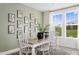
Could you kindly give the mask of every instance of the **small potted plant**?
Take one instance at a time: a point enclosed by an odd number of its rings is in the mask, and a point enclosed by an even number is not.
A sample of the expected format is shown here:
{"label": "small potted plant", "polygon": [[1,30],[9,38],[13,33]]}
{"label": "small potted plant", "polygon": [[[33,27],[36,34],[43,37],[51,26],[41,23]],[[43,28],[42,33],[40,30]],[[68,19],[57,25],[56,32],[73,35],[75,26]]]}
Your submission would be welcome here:
{"label": "small potted plant", "polygon": [[37,38],[39,39],[43,39],[45,35],[45,38],[49,37],[48,36],[48,32],[45,30],[47,30],[49,25],[43,26],[40,24],[39,23],[37,27],[39,32],[37,34]]}

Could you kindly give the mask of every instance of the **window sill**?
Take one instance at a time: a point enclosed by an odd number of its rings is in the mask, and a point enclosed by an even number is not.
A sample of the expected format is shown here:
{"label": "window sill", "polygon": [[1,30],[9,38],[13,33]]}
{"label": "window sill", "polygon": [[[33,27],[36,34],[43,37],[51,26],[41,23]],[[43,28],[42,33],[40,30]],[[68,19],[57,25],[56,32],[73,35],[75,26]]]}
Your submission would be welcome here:
{"label": "window sill", "polygon": [[[79,38],[68,37],[63,38],[65,39],[76,39],[77,40]],[[57,37],[57,39],[61,39],[64,37]]]}
{"label": "window sill", "polygon": [[66,37],[66,39],[77,39],[79,38],[70,37]]}

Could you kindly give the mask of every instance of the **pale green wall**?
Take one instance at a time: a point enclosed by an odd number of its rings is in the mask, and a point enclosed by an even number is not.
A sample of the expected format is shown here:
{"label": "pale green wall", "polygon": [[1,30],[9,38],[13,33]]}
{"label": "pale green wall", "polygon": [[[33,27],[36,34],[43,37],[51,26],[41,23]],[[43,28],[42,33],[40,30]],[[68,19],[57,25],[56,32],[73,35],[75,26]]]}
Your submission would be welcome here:
{"label": "pale green wall", "polygon": [[[17,43],[16,34],[8,34],[8,13],[14,13],[16,17],[17,15],[17,10],[23,10],[23,15],[28,16],[29,16],[29,13],[32,13],[37,17],[38,21],[42,23],[42,12],[39,11],[34,9],[21,4],[15,4],[11,3],[13,4],[9,3],[11,4],[7,3],[5,4],[0,4],[0,52],[10,50],[16,48],[17,48]],[[16,24],[17,23],[13,24],[16,25]],[[16,20],[18,19],[17,17]],[[23,19],[22,18],[22,20],[23,20]]]}

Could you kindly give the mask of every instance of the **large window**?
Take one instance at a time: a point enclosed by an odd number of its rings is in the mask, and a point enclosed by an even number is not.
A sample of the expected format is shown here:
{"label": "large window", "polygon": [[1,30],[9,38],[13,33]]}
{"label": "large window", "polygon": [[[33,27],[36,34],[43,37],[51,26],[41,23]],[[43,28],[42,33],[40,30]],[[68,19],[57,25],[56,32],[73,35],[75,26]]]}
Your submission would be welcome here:
{"label": "large window", "polygon": [[66,14],[66,37],[72,37],[76,38],[77,37],[78,25],[78,14],[75,12],[69,12],[67,13]]}
{"label": "large window", "polygon": [[52,31],[53,30],[56,32],[57,36],[70,37],[74,38],[78,38],[78,30],[79,32],[78,28],[79,30],[78,26],[79,27],[78,23],[79,25],[78,21],[79,23],[78,18],[78,14],[79,14],[77,10],[71,10],[73,11],[68,10],[70,11],[66,10],[65,12],[65,9],[62,13],[62,11],[57,13],[58,12],[53,13],[55,12],[51,13],[52,26],[53,24],[52,29],[53,27]]}
{"label": "large window", "polygon": [[55,29],[55,33],[56,31],[57,36],[61,36],[62,34],[62,14],[56,14],[58,15],[53,15],[53,22]]}

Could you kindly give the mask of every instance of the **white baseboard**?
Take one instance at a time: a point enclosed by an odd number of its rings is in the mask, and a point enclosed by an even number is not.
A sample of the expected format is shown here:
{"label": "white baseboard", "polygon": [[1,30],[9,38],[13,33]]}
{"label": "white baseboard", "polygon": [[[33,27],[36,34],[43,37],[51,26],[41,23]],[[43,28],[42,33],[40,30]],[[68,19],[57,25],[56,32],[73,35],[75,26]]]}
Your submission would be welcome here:
{"label": "white baseboard", "polygon": [[16,48],[14,49],[3,52],[0,52],[0,55],[6,55],[14,53],[19,51],[21,49],[18,48]]}

